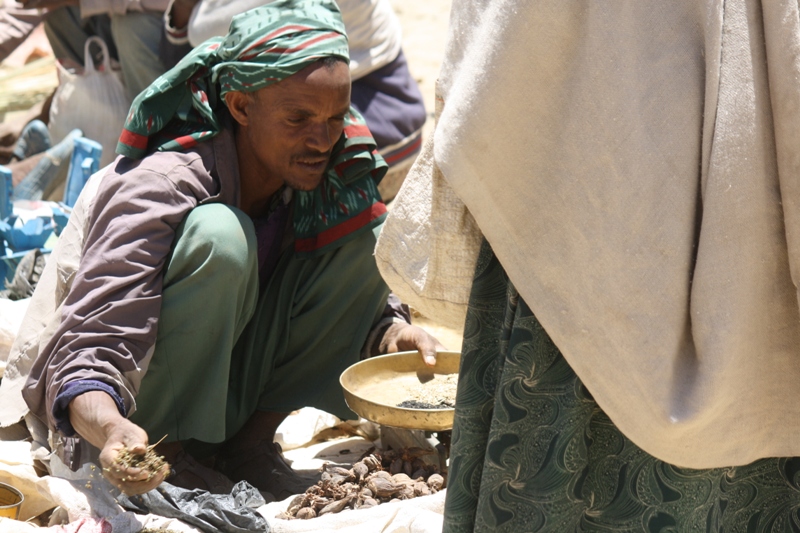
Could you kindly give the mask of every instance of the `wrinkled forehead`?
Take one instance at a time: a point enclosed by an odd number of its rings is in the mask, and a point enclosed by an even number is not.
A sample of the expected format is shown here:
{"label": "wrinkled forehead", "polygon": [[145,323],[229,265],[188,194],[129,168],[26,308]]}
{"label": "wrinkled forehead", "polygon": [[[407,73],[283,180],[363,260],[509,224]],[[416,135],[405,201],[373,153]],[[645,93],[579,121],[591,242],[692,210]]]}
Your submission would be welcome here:
{"label": "wrinkled forehead", "polygon": [[307,107],[312,108],[324,102],[335,107],[340,107],[347,111],[350,106],[350,95],[351,83],[349,67],[345,62],[325,59],[315,62],[297,73],[277,83],[251,91],[254,97],[262,101],[268,101],[274,104],[280,103],[300,107]]}

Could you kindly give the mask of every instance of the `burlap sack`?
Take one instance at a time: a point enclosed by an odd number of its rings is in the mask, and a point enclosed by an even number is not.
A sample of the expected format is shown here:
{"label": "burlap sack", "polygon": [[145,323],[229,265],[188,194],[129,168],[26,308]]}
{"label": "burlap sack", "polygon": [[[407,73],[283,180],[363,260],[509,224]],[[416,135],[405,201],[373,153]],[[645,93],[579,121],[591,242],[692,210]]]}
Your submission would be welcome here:
{"label": "burlap sack", "polygon": [[[395,294],[412,307],[441,324],[460,331],[463,327],[477,258],[482,239],[478,226],[466,207],[447,182],[434,160],[433,139],[432,135],[424,145],[421,153],[408,174],[394,201],[377,243],[375,255],[378,267],[384,279]],[[442,113],[443,101],[437,91],[437,118]]]}

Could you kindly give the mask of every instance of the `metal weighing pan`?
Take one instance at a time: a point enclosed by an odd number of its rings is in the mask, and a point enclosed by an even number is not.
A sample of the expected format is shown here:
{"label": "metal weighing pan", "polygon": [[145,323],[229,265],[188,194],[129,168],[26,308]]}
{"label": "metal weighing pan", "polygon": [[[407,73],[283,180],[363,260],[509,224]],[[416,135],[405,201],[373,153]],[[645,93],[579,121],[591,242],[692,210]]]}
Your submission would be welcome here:
{"label": "metal weighing pan", "polygon": [[4,483],[0,483],[0,517],[16,520],[19,516],[20,508],[24,499],[23,494],[18,490],[12,486]]}
{"label": "metal weighing pan", "polygon": [[395,407],[408,398],[402,397],[406,386],[416,383],[427,383],[450,374],[458,374],[460,363],[460,352],[445,351],[437,353],[437,364],[433,367],[427,367],[418,351],[397,353],[367,359],[351,366],[342,373],[340,380],[348,406],[361,417],[379,424],[393,427],[431,431],[450,430],[453,426],[454,408],[436,409],[416,409]]}

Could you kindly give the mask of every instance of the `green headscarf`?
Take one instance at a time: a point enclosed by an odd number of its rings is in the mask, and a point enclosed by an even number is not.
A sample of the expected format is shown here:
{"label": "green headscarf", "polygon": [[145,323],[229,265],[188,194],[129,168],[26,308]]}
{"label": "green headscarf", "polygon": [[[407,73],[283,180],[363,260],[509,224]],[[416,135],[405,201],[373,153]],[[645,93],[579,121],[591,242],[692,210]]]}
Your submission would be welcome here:
{"label": "green headscarf", "polygon": [[[118,153],[137,160],[154,151],[184,150],[209,139],[222,129],[217,112],[224,103],[224,95],[230,91],[252,92],[287,78],[322,58],[339,57],[349,62],[347,39],[338,8],[333,0],[279,0],[233,17],[227,36],[210,39],[195,48],[175,67],[158,78],[134,100],[117,147]],[[294,223],[296,236],[296,251],[300,254],[315,255],[339,246],[349,237],[382,223],[386,211],[376,187],[387,168],[361,115],[352,106],[346,118],[343,135],[335,145],[322,183],[313,191],[295,191]]]}

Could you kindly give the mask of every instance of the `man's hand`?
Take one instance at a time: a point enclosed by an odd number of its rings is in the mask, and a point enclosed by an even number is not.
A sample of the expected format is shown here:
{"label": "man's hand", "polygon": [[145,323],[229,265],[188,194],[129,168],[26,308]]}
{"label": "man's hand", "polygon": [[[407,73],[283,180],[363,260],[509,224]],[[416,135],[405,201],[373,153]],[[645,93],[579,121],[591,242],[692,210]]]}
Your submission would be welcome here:
{"label": "man's hand", "polygon": [[425,363],[429,366],[434,366],[436,363],[436,350],[447,350],[437,339],[421,328],[410,324],[402,323],[393,323],[386,331],[379,346],[380,353],[384,354],[405,351],[416,350],[420,352]]}
{"label": "man's hand", "polygon": [[144,455],[147,451],[148,442],[146,433],[140,427],[123,418],[121,423],[113,428],[100,454],[100,460],[104,476],[127,495],[142,494],[156,488],[165,478],[169,472],[166,465],[162,471],[154,475],[147,470],[137,468],[123,467],[116,462],[119,452],[126,446],[131,454]]}
{"label": "man's hand", "polygon": [[77,396],[70,404],[69,411],[70,421],[78,434],[100,450],[100,460],[104,476],[127,495],[141,494],[154,489],[161,483],[169,472],[165,469],[151,477],[150,472],[142,469],[124,467],[116,462],[119,452],[125,447],[133,454],[143,454],[147,451],[148,437],[144,430],[120,415],[112,398],[103,391],[92,391]]}

